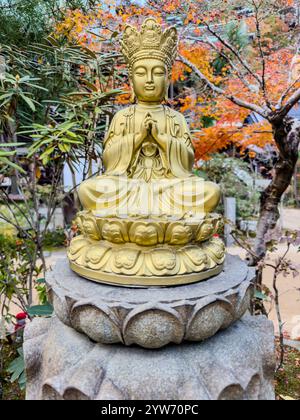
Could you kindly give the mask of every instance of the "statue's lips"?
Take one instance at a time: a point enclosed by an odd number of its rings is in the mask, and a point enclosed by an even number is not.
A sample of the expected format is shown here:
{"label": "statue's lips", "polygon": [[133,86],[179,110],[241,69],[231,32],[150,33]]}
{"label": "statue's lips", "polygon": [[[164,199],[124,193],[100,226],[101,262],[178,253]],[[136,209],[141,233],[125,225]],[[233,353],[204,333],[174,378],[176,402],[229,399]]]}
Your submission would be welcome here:
{"label": "statue's lips", "polygon": [[155,89],[154,85],[153,87],[145,87],[146,92],[147,91],[151,91],[155,90]]}

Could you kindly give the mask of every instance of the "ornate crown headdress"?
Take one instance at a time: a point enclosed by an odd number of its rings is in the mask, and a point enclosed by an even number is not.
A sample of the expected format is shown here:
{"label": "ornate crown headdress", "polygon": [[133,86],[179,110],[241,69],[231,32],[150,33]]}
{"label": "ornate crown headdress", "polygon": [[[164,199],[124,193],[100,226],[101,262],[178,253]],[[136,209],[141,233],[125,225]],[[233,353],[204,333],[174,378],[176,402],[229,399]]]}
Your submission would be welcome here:
{"label": "ornate crown headdress", "polygon": [[157,58],[161,60],[166,64],[170,74],[170,72],[177,55],[178,41],[178,35],[175,27],[170,27],[163,32],[161,27],[154,18],[149,18],[144,21],[140,33],[133,26],[129,25],[126,26],[121,44],[121,50],[128,65],[130,74],[131,75],[133,64],[138,60],[151,57],[152,58]]}

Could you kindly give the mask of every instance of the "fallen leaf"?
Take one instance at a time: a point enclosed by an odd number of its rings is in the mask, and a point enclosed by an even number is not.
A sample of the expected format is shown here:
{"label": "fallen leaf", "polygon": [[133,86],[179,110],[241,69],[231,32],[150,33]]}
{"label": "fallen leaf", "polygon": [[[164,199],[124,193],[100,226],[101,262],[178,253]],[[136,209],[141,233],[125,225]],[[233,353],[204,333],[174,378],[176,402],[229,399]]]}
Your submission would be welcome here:
{"label": "fallen leaf", "polygon": [[294,398],[287,396],[280,395],[280,397],[282,400],[286,400],[290,401],[295,400]]}

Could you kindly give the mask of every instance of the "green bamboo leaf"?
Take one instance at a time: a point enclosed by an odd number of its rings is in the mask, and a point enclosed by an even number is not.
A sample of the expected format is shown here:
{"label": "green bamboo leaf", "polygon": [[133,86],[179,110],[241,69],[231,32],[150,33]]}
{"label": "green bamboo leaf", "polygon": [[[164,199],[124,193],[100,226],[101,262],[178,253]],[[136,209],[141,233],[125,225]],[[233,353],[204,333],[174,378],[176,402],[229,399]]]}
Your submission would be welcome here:
{"label": "green bamboo leaf", "polygon": [[19,356],[11,362],[7,369],[8,372],[12,374],[10,381],[12,383],[19,379],[19,381],[20,386],[25,386],[26,380],[25,372],[25,368],[24,353],[22,348],[19,348],[18,351]]}
{"label": "green bamboo leaf", "polygon": [[96,86],[92,83],[85,79],[83,79],[82,82],[91,90],[95,92],[99,91],[98,90]]}
{"label": "green bamboo leaf", "polygon": [[31,80],[31,77],[27,75],[28,76],[25,76],[21,78],[20,77],[19,84],[20,84],[27,81]]}
{"label": "green bamboo leaf", "polygon": [[268,300],[268,296],[262,292],[261,292],[257,290],[255,292],[255,297],[260,300],[264,300],[262,301]]}
{"label": "green bamboo leaf", "polygon": [[61,136],[75,126],[75,123],[64,123],[57,127],[58,132],[59,136]]}
{"label": "green bamboo leaf", "polygon": [[0,157],[0,162],[4,163],[3,164],[8,166],[24,174],[26,174],[26,171],[25,171],[19,166],[12,162],[8,159],[4,157]]}
{"label": "green bamboo leaf", "polygon": [[68,153],[70,151],[71,147],[69,144],[59,144],[58,146],[61,152],[66,153]]}
{"label": "green bamboo leaf", "polygon": [[45,127],[46,126],[39,124],[35,123],[31,126],[37,129],[44,129]]}
{"label": "green bamboo leaf", "polygon": [[43,305],[38,305],[27,308],[27,311],[28,315],[32,317],[37,316],[44,316],[48,317],[52,315],[53,313],[53,307],[50,303]]}
{"label": "green bamboo leaf", "polygon": [[37,89],[42,90],[46,92],[49,92],[49,90],[41,86],[30,83],[26,83],[26,85]]}
{"label": "green bamboo leaf", "polygon": [[[81,144],[83,140],[83,138],[81,141],[77,140],[72,140],[67,138],[63,138],[63,140],[65,143],[76,144]],[[79,138],[78,136],[75,137]]]}
{"label": "green bamboo leaf", "polygon": [[69,134],[67,135],[75,139],[77,138],[77,135],[74,133],[68,130],[67,131],[66,133]]}
{"label": "green bamboo leaf", "polygon": [[36,108],[33,101],[29,98],[23,94],[20,95],[21,97],[27,104],[34,113],[36,110]]}
{"label": "green bamboo leaf", "polygon": [[0,157],[5,157],[14,156],[16,153],[16,151],[4,151],[0,150]]}
{"label": "green bamboo leaf", "polygon": [[52,45],[50,46],[59,47],[59,43],[58,42],[54,37],[50,35],[49,37],[48,35],[47,39],[46,37],[47,41]]}
{"label": "green bamboo leaf", "polygon": [[47,157],[53,153],[56,147],[57,146],[53,146],[51,147],[41,154],[40,158],[43,159],[46,157]]}
{"label": "green bamboo leaf", "polygon": [[47,53],[54,54],[55,52],[55,51],[52,46],[45,45],[36,43],[36,44],[31,45],[29,52],[35,53],[36,55],[37,51],[39,53]]}
{"label": "green bamboo leaf", "polygon": [[4,106],[10,102],[10,101],[11,100],[7,99],[2,103],[0,104],[0,108],[4,107]]}
{"label": "green bamboo leaf", "polygon": [[7,93],[5,94],[4,94],[0,96],[0,100],[5,99],[9,97],[12,97],[13,95],[13,93]]}
{"label": "green bamboo leaf", "polygon": [[16,82],[16,78],[14,76],[7,73],[6,72],[4,79],[6,81],[12,82],[14,83]]}
{"label": "green bamboo leaf", "polygon": [[25,390],[27,381],[25,369],[20,376],[18,380],[19,386],[22,391],[24,391]]}
{"label": "green bamboo leaf", "polygon": [[20,363],[20,367],[13,372],[11,377],[10,380],[11,383],[15,382],[21,375],[24,371],[24,368],[21,367],[21,361]]}
{"label": "green bamboo leaf", "polygon": [[33,156],[37,151],[40,147],[40,144],[36,145],[34,147],[30,147],[28,151],[27,157],[29,158]]}
{"label": "green bamboo leaf", "polygon": [[28,143],[22,142],[18,143],[1,143],[1,147],[3,148],[10,147],[19,147],[24,146]]}
{"label": "green bamboo leaf", "polygon": [[[17,133],[15,134],[19,135],[28,134],[36,132],[38,130],[34,130],[33,128],[31,128],[27,130],[17,131]],[[25,128],[24,126],[23,128]]]}
{"label": "green bamboo leaf", "polygon": [[89,92],[84,92],[80,91],[78,92],[72,92],[67,94],[67,96],[85,96],[89,95],[88,96],[92,94]]}
{"label": "green bamboo leaf", "polygon": [[20,364],[20,356],[19,356],[13,360],[9,365],[7,369],[7,370],[9,373],[13,373],[19,368]]}

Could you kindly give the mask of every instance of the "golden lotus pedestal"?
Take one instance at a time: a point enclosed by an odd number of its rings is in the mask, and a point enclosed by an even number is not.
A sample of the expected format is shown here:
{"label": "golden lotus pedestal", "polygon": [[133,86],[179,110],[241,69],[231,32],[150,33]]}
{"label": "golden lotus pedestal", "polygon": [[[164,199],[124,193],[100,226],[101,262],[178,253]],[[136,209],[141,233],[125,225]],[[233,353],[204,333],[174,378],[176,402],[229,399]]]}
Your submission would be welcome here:
{"label": "golden lotus pedestal", "polygon": [[193,283],[205,280],[218,274],[222,271],[225,257],[225,247],[218,235],[223,229],[223,218],[216,214],[205,215],[200,219],[191,218],[182,220],[162,219],[153,220],[112,218],[97,217],[91,212],[86,212],[79,213],[77,222],[80,229],[81,235],[73,239],[69,249],[68,256],[72,270],[81,276],[94,281],[122,286],[146,287],[153,286],[173,286]]}

